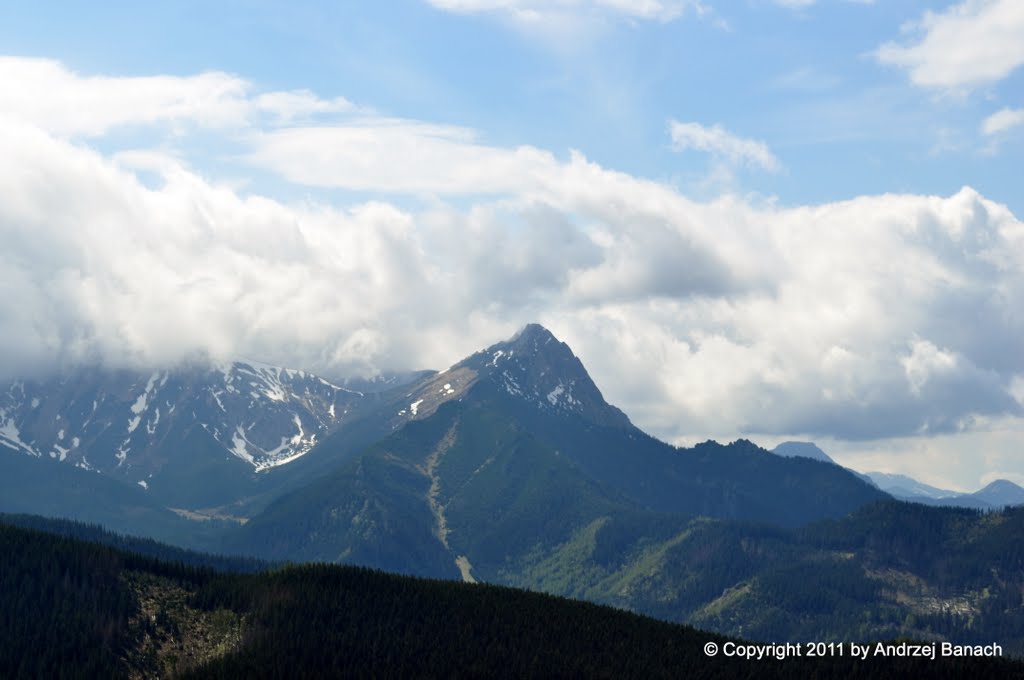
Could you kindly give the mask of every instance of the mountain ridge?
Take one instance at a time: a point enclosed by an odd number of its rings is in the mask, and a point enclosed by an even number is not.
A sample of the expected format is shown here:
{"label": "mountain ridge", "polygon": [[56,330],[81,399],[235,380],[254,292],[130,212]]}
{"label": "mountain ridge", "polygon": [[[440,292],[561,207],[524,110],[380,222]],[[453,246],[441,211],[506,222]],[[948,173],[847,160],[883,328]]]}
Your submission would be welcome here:
{"label": "mountain ridge", "polygon": [[794,527],[824,517],[838,517],[863,504],[888,497],[841,468],[814,461],[771,456],[746,439],[723,445],[712,442],[681,450],[639,431],[618,409],[607,404],[572,351],[542,327],[532,326],[404,390],[390,405],[391,432],[351,458],[337,470],[277,498],[234,534],[232,550],[270,550],[274,560],[290,555],[316,561],[349,561],[406,573],[503,582],[531,552],[548,550],[570,539],[574,532],[606,516],[631,515],[656,524],[659,517],[685,518],[698,515],[768,521]]}
{"label": "mountain ridge", "polygon": [[[674,447],[642,432],[605,400],[572,350],[538,325],[473,354],[440,373],[423,373],[410,382],[355,398],[344,422],[297,460],[258,473],[249,465],[245,524],[205,522],[216,535],[204,537],[203,549],[287,561],[340,562],[413,575],[518,586],[602,602],[674,620],[700,620],[717,629],[738,632],[737,626],[749,625],[766,639],[810,639],[865,630],[887,635],[927,633],[927,625],[951,635],[964,629],[961,618],[945,619],[932,605],[937,601],[992,627],[1015,593],[1018,513],[983,515],[901,504],[846,469],[825,461],[773,455],[744,438],[725,444],[709,441],[690,448]],[[999,574],[979,568],[975,553],[990,554]],[[133,499],[155,499],[154,490],[135,487]],[[921,555],[953,565],[948,569],[933,568]],[[70,471],[104,480],[99,474],[65,466]],[[206,453],[198,448],[188,454],[198,463]],[[186,520],[173,516],[169,532]],[[204,516],[225,516],[222,508]],[[18,454],[26,464],[40,461]]]}

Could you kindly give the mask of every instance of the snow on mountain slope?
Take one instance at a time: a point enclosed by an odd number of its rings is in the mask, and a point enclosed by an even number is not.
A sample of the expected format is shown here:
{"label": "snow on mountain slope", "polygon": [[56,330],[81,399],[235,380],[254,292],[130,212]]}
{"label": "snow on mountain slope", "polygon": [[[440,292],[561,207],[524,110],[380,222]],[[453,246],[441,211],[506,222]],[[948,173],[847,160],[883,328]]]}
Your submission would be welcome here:
{"label": "snow on mountain slope", "polygon": [[607,403],[571,349],[542,327],[531,323],[507,341],[497,343],[440,372],[419,372],[380,381],[379,391],[368,396],[306,372],[246,360],[148,373],[88,368],[44,380],[11,382],[0,386],[0,451],[47,458],[117,477],[162,496],[169,503],[179,503],[190,486],[205,488],[204,500],[217,497],[214,491],[254,472],[264,472],[298,460],[330,434],[359,419],[364,430],[386,434],[413,420],[429,418],[443,403],[464,398],[473,390],[474,398],[506,400],[551,415],[583,419],[595,424],[630,427],[628,417]]}
{"label": "snow on mountain slope", "polygon": [[164,444],[181,441],[198,427],[227,452],[259,471],[286,464],[305,454],[327,433],[337,428],[363,394],[337,386],[310,373],[247,361],[236,361],[207,368],[197,367],[146,374],[90,369],[41,381],[17,381],[0,388],[0,446],[14,452],[56,459],[81,467],[126,476],[140,483],[172,460],[175,453]]}
{"label": "snow on mountain slope", "polygon": [[396,402],[391,418],[392,428],[397,428],[409,420],[429,418],[444,402],[462,399],[477,385],[482,384],[549,414],[581,417],[592,422],[626,427],[631,424],[623,412],[607,403],[579,360],[567,345],[556,338],[545,327],[530,323],[509,340],[497,343],[472,355],[443,371],[431,374],[408,386]]}
{"label": "snow on mountain slope", "polygon": [[872,471],[865,473],[881,489],[899,498],[920,497],[938,499],[954,497],[960,494],[954,491],[934,487],[918,481],[906,475]]}

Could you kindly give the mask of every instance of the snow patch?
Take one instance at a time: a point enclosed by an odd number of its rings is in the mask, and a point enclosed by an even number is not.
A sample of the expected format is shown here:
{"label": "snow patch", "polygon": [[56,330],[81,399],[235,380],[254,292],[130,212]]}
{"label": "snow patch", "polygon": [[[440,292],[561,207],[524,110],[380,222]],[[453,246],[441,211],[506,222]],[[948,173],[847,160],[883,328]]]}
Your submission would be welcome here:
{"label": "snow patch", "polygon": [[128,452],[130,451],[130,447],[126,446],[130,443],[130,439],[126,439],[119,447],[119,448],[115,455],[118,461],[118,467],[124,464],[126,460]]}
{"label": "snow patch", "polygon": [[159,376],[159,373],[153,373],[150,377],[147,383],[145,390],[138,398],[131,408],[132,413],[138,415],[146,410],[148,399]]}
{"label": "snow patch", "polygon": [[155,412],[155,418],[149,423],[147,423],[146,430],[147,428],[147,433],[151,435],[155,434],[156,427],[160,420],[160,411],[159,407],[156,407]]}
{"label": "snow patch", "polygon": [[459,555],[455,561],[457,568],[459,569],[462,580],[466,583],[475,583],[479,582],[472,576],[472,566],[468,559],[465,555]]}
{"label": "snow patch", "polygon": [[256,471],[260,472],[289,463],[303,456],[309,449],[304,449],[286,457],[268,461],[256,465]]}
{"label": "snow patch", "polygon": [[5,419],[2,425],[0,425],[0,442],[4,443],[10,448],[20,449],[36,457],[41,457],[41,454],[31,446],[20,439],[20,433],[13,419]]}
{"label": "snow patch", "polygon": [[425,400],[421,399],[417,401],[410,404],[410,411],[413,416],[417,415],[419,405]]}
{"label": "snow patch", "polygon": [[245,437],[243,428],[237,425],[235,434],[232,435],[232,441],[233,447],[231,451],[234,455],[246,461],[251,464],[254,464],[254,457],[248,452],[247,447],[248,442]]}
{"label": "snow patch", "polygon": [[504,384],[508,393],[514,396],[518,396],[522,395],[522,390],[512,375],[508,371],[504,371],[502,374]]}
{"label": "snow patch", "polygon": [[39,406],[40,402],[41,401],[37,398],[33,398],[31,401],[31,408],[35,409]]}
{"label": "snow patch", "polygon": [[142,480],[136,483],[143,488],[143,489],[148,490],[148,485],[146,481]]}
{"label": "snow patch", "polygon": [[291,438],[291,444],[297,445],[301,442],[303,438],[304,432],[302,425],[301,420],[297,414],[293,414],[293,421],[298,429],[298,433]]}
{"label": "snow patch", "polygon": [[63,440],[65,435],[64,429],[60,429],[57,434],[58,441],[59,440]]}

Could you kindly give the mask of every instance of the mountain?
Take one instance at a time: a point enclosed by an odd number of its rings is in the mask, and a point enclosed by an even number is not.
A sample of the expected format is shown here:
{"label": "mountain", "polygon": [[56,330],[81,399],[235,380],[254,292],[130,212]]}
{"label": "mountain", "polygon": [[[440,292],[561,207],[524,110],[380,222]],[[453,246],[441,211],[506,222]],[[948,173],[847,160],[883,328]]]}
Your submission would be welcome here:
{"label": "mountain", "polygon": [[[180,453],[164,467],[188,475],[190,458],[222,456],[243,472],[202,492],[242,500],[226,509],[168,513],[155,483],[147,489],[128,479],[14,451],[8,457],[29,469],[0,498],[19,498],[18,512],[33,512],[32,503],[70,502],[100,512],[88,521],[126,521],[155,526],[172,538],[186,517],[199,516],[189,546],[279,561],[337,562],[420,576],[522,587],[596,602],[762,640],[863,639],[907,635],[948,639],[1000,639],[1024,653],[1020,601],[1024,528],[1019,513],[981,513],[900,503],[837,464],[802,457],[772,455],[747,440],[676,448],[643,433],[605,399],[571,349],[540,326],[534,325],[439,372],[427,372],[378,392],[343,392],[348,407],[309,451],[287,463],[261,468],[220,448]],[[76,475],[55,488],[53,469]],[[192,432],[210,433],[206,418]],[[104,502],[88,504],[94,489]]]}
{"label": "mountain", "polygon": [[167,506],[178,507],[218,505],[249,490],[255,475],[292,462],[308,453],[320,439],[346,421],[348,412],[364,395],[338,386],[309,373],[250,362],[232,362],[209,367],[197,366],[150,373],[83,369],[42,380],[11,382],[0,394],[0,446],[7,451],[52,460],[139,486]]}
{"label": "mountain", "polygon": [[881,488],[896,497],[905,499],[921,497],[935,499],[946,498],[961,495],[954,491],[939,488],[925,484],[903,474],[875,472],[864,473]]}
{"label": "mountain", "polygon": [[[1021,662],[996,658],[915,658],[903,656],[862,660],[843,653],[810,659],[805,650],[776,659],[771,647],[765,659],[745,659],[723,652],[733,647],[747,648],[744,641],[650,619],[616,609],[505,588],[408,578],[350,567],[307,565],[248,575],[210,570],[206,556],[171,551],[173,562],[0,523],[0,629],[0,675],[6,678],[184,677],[195,678],[475,677],[674,678],[883,678],[1016,677],[1024,673]],[[724,651],[709,657],[707,644]]]}
{"label": "mountain", "polygon": [[785,457],[803,457],[828,463],[837,464],[827,454],[814,443],[808,442],[787,441],[776,446],[771,452],[777,455]]}
{"label": "mountain", "polygon": [[[1024,489],[1006,480],[997,480],[979,491],[972,493],[960,493],[928,485],[902,474],[876,472],[860,473],[853,470],[848,471],[898,499],[934,506],[962,507],[982,510],[1024,504]],[[830,457],[815,444],[808,442],[791,442],[781,443],[773,449],[771,453],[786,457],[801,457],[836,464]]]}
{"label": "mountain", "polygon": [[[985,513],[965,508],[935,507],[891,501],[869,505],[840,520],[828,520],[789,532],[758,531],[734,525],[718,527],[718,533],[735,547],[724,552],[705,551],[702,563],[676,575],[677,582],[686,583],[704,573],[728,567],[741,575],[682,619],[691,624],[756,639],[858,639],[901,636],[953,640],[974,644],[998,638],[1011,655],[1024,655],[1024,612],[1020,595],[1024,586],[1024,508]],[[682,610],[688,603],[676,602]]]}
{"label": "mountain", "polygon": [[905,475],[874,472],[866,473],[881,488],[895,497],[900,499],[927,505],[971,508],[976,509],[993,509],[1008,506],[1024,505],[1024,489],[1008,480],[995,480],[982,489],[972,493],[962,493],[941,489],[924,484]]}
{"label": "mountain", "polygon": [[[785,457],[803,457],[839,466],[836,462],[814,443],[810,442],[787,441],[777,445],[771,452],[777,455]],[[853,469],[843,467],[849,472],[868,484],[877,488],[882,488],[872,478]],[[884,489],[888,493],[892,493]]]}
{"label": "mountain", "polygon": [[1024,505],[1024,488],[1007,480],[1000,479],[992,482],[980,490],[970,495],[987,503],[991,506],[997,508],[1008,506],[1015,506]]}
{"label": "mountain", "polygon": [[409,421],[428,419],[443,403],[459,401],[472,392],[476,398],[495,391],[487,398],[508,397],[502,403],[520,410],[525,406],[538,412],[553,416],[578,418],[592,425],[635,430],[628,418],[618,409],[607,403],[579,360],[567,345],[557,340],[548,330],[537,324],[529,324],[508,341],[500,342],[467,358],[440,372],[425,372],[419,380],[407,384],[397,393],[393,390],[389,393],[383,406],[376,407],[376,411],[387,412],[389,428],[394,431]]}
{"label": "mountain", "polygon": [[[245,361],[148,373],[84,369],[40,380],[11,382],[0,394],[0,451],[55,461],[138,487],[148,493],[154,504],[193,518],[246,519],[278,497],[335,472],[362,451],[410,423],[431,418],[443,404],[463,402],[514,420],[518,428],[568,456],[582,472],[632,500],[656,510],[755,517],[792,524],[843,511],[869,499],[871,494],[845,481],[830,490],[835,475],[819,470],[813,474],[831,479],[824,488],[810,486],[782,505],[753,491],[730,490],[724,479],[715,493],[679,494],[690,484],[701,456],[722,476],[731,455],[740,474],[754,474],[754,468],[770,468],[782,486],[796,484],[793,466],[780,466],[739,453],[757,449],[747,441],[724,447],[708,442],[686,457],[635,428],[620,410],[608,404],[573,352],[540,325],[530,324],[508,341],[498,343],[438,373],[430,371],[384,376],[367,392],[352,390],[306,372]],[[88,507],[68,507],[69,516],[90,518]],[[44,511],[30,505],[0,507],[9,511]],[[800,496],[815,495],[816,500],[800,510]],[[56,486],[42,495],[62,495]]]}
{"label": "mountain", "polygon": [[[683,450],[653,439],[635,427],[620,410],[608,404],[570,348],[541,326],[529,325],[516,335],[405,388],[379,409],[391,432],[332,472],[277,498],[230,537],[225,548],[272,558],[356,563],[412,574],[515,583],[539,558],[614,517],[624,545],[668,539],[684,530],[694,516],[745,519],[796,527],[824,517],[840,517],[864,504],[888,497],[838,466],[805,459],[773,456],[744,439],[727,445],[708,442]],[[345,433],[328,438],[319,448],[327,449]]]}
{"label": "mountain", "polygon": [[231,522],[218,520],[191,521],[168,509],[140,486],[49,459],[38,459],[20,454],[10,454],[0,451],[0,512],[38,514],[72,519],[104,526],[112,530],[148,537],[192,547],[214,549],[219,543],[219,536]]}

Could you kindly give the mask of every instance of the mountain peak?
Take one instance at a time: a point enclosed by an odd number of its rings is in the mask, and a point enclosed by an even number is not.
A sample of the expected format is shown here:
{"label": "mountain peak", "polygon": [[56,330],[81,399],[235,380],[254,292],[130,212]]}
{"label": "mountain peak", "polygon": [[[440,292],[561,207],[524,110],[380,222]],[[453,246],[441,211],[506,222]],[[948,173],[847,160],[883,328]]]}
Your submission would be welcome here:
{"label": "mountain peak", "polygon": [[565,356],[573,356],[572,352],[568,345],[560,341],[545,327],[535,323],[530,323],[525,326],[509,339],[505,341],[497,343],[485,351],[502,350],[509,352],[517,352],[523,355],[534,356],[553,353]]}
{"label": "mountain peak", "polygon": [[[608,404],[580,361],[567,344],[559,340],[546,328],[536,323],[529,323],[510,338],[477,352],[447,369],[424,380],[405,394],[395,424],[404,419],[420,419],[431,415],[443,402],[462,399],[473,389],[477,395],[487,393],[492,397],[513,398],[532,405],[541,411],[554,415],[576,415],[593,423],[621,427],[632,427],[629,419],[618,409]],[[488,388],[476,391],[477,386]]]}
{"label": "mountain peak", "polygon": [[508,394],[534,403],[542,410],[558,413],[574,413],[594,422],[626,426],[630,424],[628,418],[618,409],[608,404],[580,361],[567,344],[559,340],[541,324],[529,323],[507,341],[497,343],[467,360],[480,365],[484,372]]}
{"label": "mountain peak", "polygon": [[993,507],[1010,506],[1014,506],[1024,504],[1024,488],[1008,480],[1002,479],[997,479],[971,495],[984,501]]}
{"label": "mountain peak", "polygon": [[1018,491],[1022,489],[1020,486],[1006,479],[998,479],[983,487],[982,491],[988,490],[989,491]]}
{"label": "mountain peak", "polygon": [[546,342],[552,340],[556,340],[555,336],[545,327],[537,323],[528,323],[513,336],[508,342],[525,341],[542,341]]}
{"label": "mountain peak", "polygon": [[780,444],[773,449],[772,453],[785,457],[803,457],[835,464],[835,461],[815,444],[811,442],[788,441]]}

